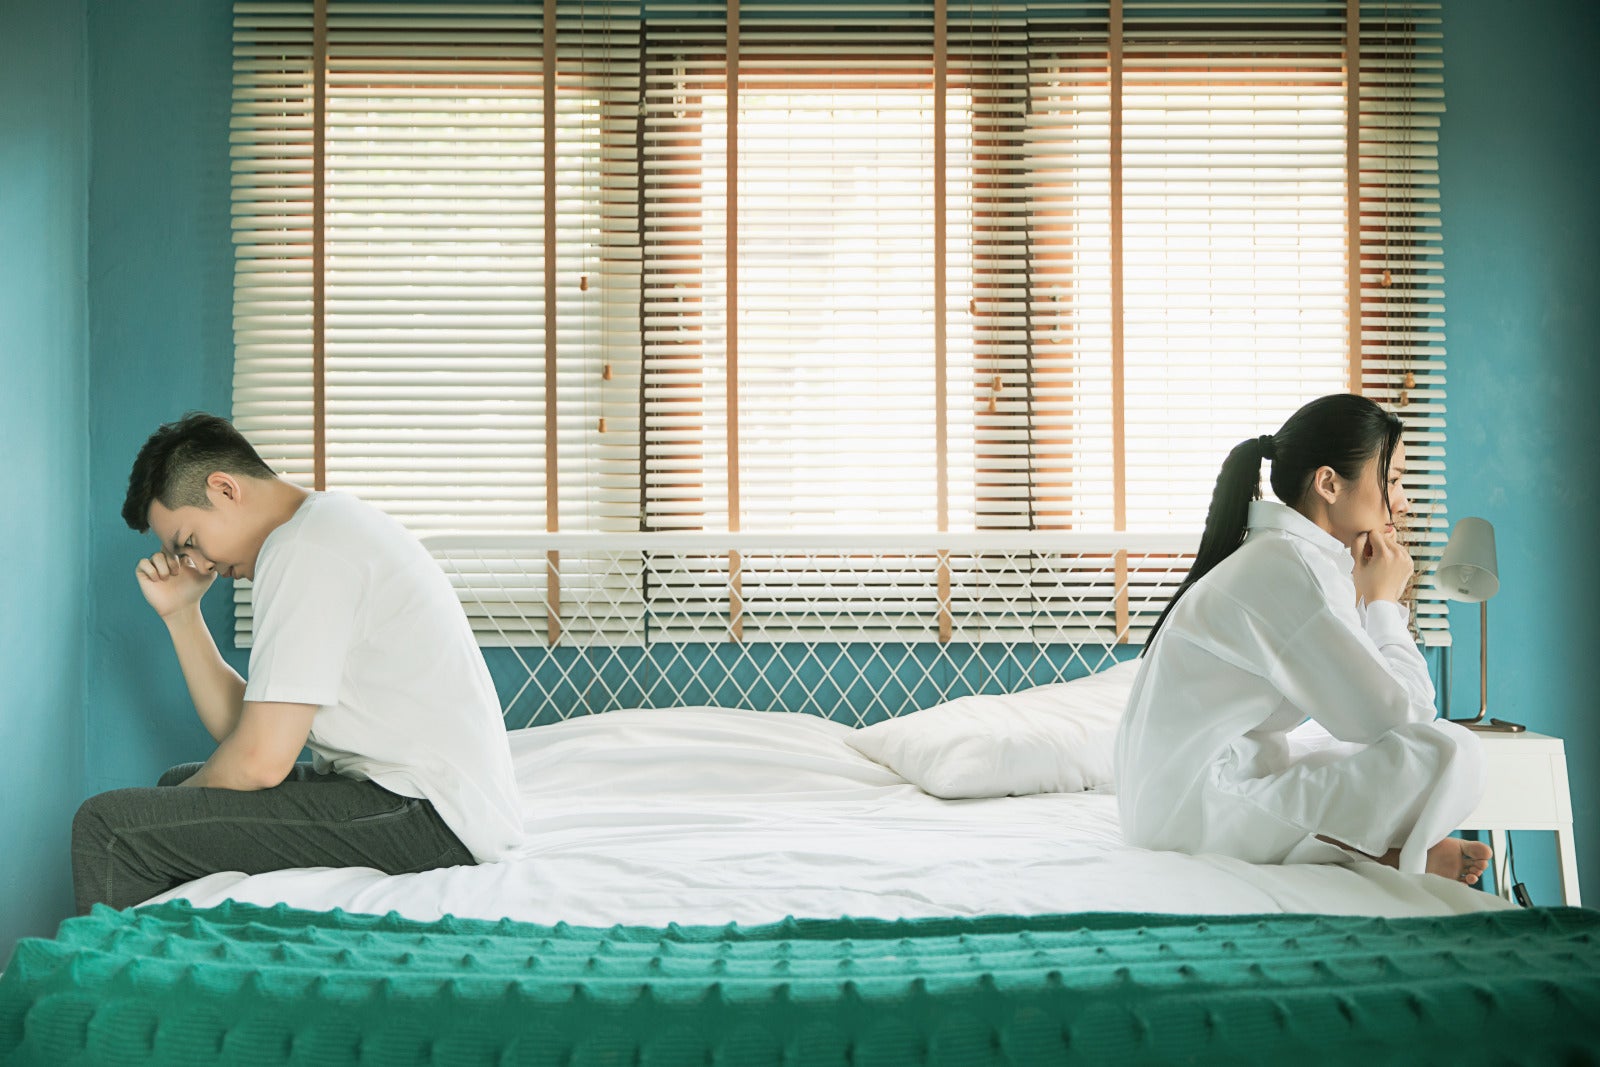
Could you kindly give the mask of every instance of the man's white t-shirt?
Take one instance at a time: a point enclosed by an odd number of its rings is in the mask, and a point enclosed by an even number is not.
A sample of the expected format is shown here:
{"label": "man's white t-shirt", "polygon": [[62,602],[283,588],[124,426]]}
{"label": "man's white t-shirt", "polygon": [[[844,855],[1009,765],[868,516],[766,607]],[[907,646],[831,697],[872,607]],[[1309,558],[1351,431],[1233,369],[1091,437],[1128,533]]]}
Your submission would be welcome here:
{"label": "man's white t-shirt", "polygon": [[253,585],[254,639],[244,700],[318,705],[308,741],[317,770],[372,781],[395,794],[426,799],[480,863],[502,859],[522,842],[518,795],[499,700],[460,603],[439,566],[409,531],[378,509],[348,494],[320,492],[309,495],[291,519],[268,534],[258,556]]}

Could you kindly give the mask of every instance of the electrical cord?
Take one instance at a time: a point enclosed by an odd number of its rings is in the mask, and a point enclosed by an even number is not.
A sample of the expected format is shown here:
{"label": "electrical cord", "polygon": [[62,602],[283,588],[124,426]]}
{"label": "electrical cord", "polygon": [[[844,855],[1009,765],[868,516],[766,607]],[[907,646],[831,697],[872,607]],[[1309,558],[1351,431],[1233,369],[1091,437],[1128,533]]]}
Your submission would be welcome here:
{"label": "electrical cord", "polygon": [[1517,904],[1525,908],[1533,906],[1531,896],[1525,886],[1517,877],[1515,872],[1514,851],[1511,832],[1507,831],[1506,835],[1507,867],[1508,878],[1512,886],[1512,895]]}

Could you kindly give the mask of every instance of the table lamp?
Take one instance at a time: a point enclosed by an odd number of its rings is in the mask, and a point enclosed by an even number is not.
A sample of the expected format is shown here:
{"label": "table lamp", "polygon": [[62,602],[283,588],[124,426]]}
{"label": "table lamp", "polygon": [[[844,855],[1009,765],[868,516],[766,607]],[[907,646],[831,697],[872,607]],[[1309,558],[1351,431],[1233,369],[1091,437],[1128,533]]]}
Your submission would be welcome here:
{"label": "table lamp", "polygon": [[1494,718],[1484,721],[1487,708],[1487,602],[1498,590],[1497,564],[1494,529],[1489,522],[1481,518],[1466,517],[1456,523],[1435,572],[1434,585],[1447,599],[1480,604],[1480,706],[1474,719],[1446,719],[1473,730],[1504,732],[1522,732],[1525,726]]}

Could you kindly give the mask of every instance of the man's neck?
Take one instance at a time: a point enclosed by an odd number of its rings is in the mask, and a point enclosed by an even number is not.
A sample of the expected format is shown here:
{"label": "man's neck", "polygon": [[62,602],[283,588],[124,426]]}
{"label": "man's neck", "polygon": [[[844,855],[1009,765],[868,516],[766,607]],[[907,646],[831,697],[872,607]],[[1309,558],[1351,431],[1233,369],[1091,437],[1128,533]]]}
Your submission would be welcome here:
{"label": "man's neck", "polygon": [[310,495],[309,491],[280,476],[264,483],[268,515],[270,524],[269,531],[282,525],[290,520]]}

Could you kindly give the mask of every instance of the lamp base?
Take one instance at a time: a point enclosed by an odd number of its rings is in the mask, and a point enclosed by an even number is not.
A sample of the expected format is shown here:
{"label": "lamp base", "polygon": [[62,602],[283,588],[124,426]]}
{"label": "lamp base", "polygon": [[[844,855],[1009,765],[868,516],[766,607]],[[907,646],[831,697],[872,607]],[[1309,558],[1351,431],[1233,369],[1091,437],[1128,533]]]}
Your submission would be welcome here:
{"label": "lamp base", "polygon": [[1475,719],[1451,719],[1447,718],[1443,720],[1472,730],[1487,732],[1505,732],[1510,733],[1523,732],[1527,729],[1524,725],[1494,718],[1484,720],[1481,714]]}

